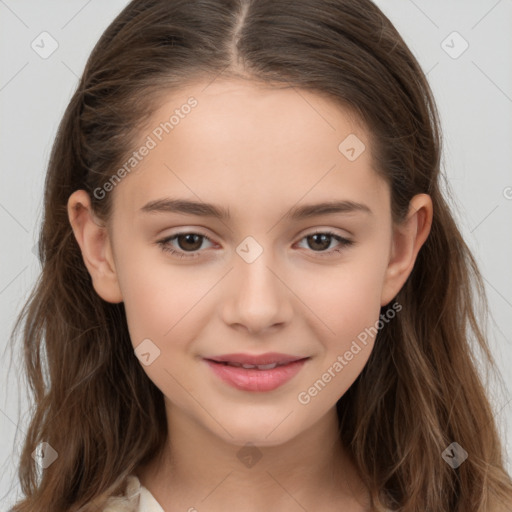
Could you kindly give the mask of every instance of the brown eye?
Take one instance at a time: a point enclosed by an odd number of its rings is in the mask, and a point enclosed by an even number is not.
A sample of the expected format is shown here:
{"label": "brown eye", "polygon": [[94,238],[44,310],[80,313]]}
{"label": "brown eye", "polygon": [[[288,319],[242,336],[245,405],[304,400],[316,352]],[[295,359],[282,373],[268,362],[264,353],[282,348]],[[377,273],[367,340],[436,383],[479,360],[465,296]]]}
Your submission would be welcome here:
{"label": "brown eye", "polygon": [[309,245],[313,250],[317,250],[322,251],[329,248],[331,242],[332,236],[324,233],[316,233],[306,237]]}
{"label": "brown eye", "polygon": [[178,248],[187,251],[196,251],[201,247],[202,243],[203,236],[198,234],[191,233],[187,234],[182,234],[175,236],[178,243]]}
{"label": "brown eye", "polygon": [[[316,232],[305,236],[302,240],[306,240],[307,248],[314,252],[318,253],[319,256],[329,256],[335,253],[340,253],[345,248],[352,246],[355,242],[347,239],[329,231],[323,232]],[[328,250],[333,240],[338,242],[338,247],[330,250]]]}
{"label": "brown eye", "polygon": [[187,232],[178,233],[157,242],[158,244],[164,252],[168,252],[181,258],[192,258],[200,256],[199,253],[204,240],[211,242],[210,238],[199,233]]}

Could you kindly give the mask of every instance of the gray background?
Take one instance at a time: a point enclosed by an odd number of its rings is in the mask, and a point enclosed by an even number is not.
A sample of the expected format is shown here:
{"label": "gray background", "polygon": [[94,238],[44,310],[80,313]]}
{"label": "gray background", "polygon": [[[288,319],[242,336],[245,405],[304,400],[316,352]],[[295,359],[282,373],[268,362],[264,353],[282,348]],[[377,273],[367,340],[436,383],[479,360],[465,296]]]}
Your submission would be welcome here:
{"label": "gray background", "polygon": [[[440,110],[444,134],[444,170],[456,198],[457,221],[479,264],[485,280],[492,316],[489,323],[491,348],[499,364],[504,381],[489,381],[488,388],[499,427],[508,453],[512,452],[512,272],[512,171],[512,0],[414,0],[380,0],[376,2],[395,25],[427,73]],[[124,0],[90,0],[30,1],[0,0],[0,152],[1,156],[0,221],[2,240],[0,275],[0,304],[1,346],[6,347],[13,322],[40,271],[34,248],[41,219],[43,183],[49,154],[59,121],[76,86],[87,57],[103,31],[128,1]],[[15,476],[17,458],[28,423],[28,402],[17,365],[8,372],[11,353],[5,349],[2,354],[0,417],[0,510],[8,510],[19,492]],[[47,58],[43,58],[30,47],[42,39],[45,30],[58,42],[58,49]],[[512,457],[508,455],[508,470],[512,472]],[[48,38],[44,48],[51,48]]]}

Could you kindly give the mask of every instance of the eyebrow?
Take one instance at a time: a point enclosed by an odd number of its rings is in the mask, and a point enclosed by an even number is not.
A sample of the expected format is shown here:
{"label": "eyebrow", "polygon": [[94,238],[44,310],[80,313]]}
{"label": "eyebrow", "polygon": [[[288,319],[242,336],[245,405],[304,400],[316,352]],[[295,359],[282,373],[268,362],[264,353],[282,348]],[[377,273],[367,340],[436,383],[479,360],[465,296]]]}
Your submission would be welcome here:
{"label": "eyebrow", "polygon": [[[213,204],[182,199],[163,198],[148,202],[139,210],[144,213],[177,213],[228,220],[231,218],[229,209]],[[291,208],[284,216],[285,218],[296,221],[327,214],[343,214],[361,212],[373,215],[373,213],[367,205],[347,200],[340,200],[338,201],[329,201],[316,204],[310,204]]]}

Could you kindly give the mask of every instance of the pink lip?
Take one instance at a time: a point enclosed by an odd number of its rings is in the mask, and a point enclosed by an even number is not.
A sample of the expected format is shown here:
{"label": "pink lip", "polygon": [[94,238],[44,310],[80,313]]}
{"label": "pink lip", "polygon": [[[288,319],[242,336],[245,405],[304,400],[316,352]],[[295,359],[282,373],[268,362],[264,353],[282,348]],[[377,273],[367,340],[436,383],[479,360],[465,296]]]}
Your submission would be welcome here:
{"label": "pink lip", "polygon": [[241,353],[225,354],[223,355],[205,358],[206,359],[219,362],[226,362],[243,364],[262,365],[271,364],[273,363],[284,364],[306,358],[303,356],[296,356],[280,353],[271,352],[258,355],[245,354]]}
{"label": "pink lip", "polygon": [[[274,390],[287,382],[295,376],[301,369],[308,358],[294,358],[290,362],[286,362],[272,369],[263,370],[255,369],[247,369],[240,367],[230,366],[212,359],[204,359],[212,370],[221,380],[240,390],[262,392]],[[250,362],[246,360],[240,364],[256,364],[260,365],[271,364],[279,360],[267,362]],[[268,356],[266,359],[261,356],[259,360],[268,361]]]}

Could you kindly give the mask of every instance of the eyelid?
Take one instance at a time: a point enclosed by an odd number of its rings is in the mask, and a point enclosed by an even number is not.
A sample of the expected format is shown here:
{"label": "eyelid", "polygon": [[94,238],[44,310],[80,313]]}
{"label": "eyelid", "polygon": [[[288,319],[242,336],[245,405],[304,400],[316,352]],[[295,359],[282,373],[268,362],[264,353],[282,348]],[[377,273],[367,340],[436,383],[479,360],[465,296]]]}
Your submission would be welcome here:
{"label": "eyelid", "polygon": [[[203,239],[207,240],[211,243],[215,245],[213,238],[201,231],[197,229],[191,229],[187,230],[184,230],[169,234],[162,238],[156,241],[157,244],[161,244],[175,240],[180,236],[189,235],[199,235]],[[198,253],[205,250],[199,250],[198,251],[187,253],[191,255]]]}
{"label": "eyelid", "polygon": [[343,238],[354,237],[353,233],[346,229],[330,227],[326,225],[318,227],[310,228],[306,228],[298,235],[300,240],[306,236],[310,236],[319,233],[330,233],[334,236],[338,236]]}
{"label": "eyelid", "polygon": [[[308,228],[301,231],[297,237],[298,241],[307,236],[311,236],[319,233],[323,234],[328,233],[343,238],[354,237],[353,233],[345,229],[328,227],[329,226],[319,226],[321,227]],[[191,227],[182,229],[180,226],[179,231],[172,232],[161,239],[168,239],[176,236],[188,234],[195,234],[200,235],[212,242],[214,242],[214,235],[213,237],[205,232],[202,227]]]}
{"label": "eyelid", "polygon": [[329,236],[339,242],[337,248],[332,249],[325,251],[316,251],[308,250],[307,252],[315,254],[319,257],[328,257],[334,254],[339,253],[343,250],[355,245],[356,242],[352,239],[344,236],[337,233],[333,230],[329,228],[320,228],[312,232],[308,232],[301,236],[298,241],[299,243],[306,238],[318,234],[323,234]]}
{"label": "eyelid", "polygon": [[[331,228],[321,228],[315,228],[311,231],[303,232],[299,237],[296,243],[299,243],[306,238],[318,234],[323,234],[329,236],[338,241],[338,247],[325,251],[319,251],[305,250],[316,255],[316,257],[328,257],[340,252],[353,246],[356,242],[349,238],[336,232]],[[192,259],[202,256],[204,249],[191,252],[183,251],[179,249],[174,249],[170,244],[171,241],[176,240],[178,236],[191,234],[198,235],[214,244],[214,240],[197,228],[183,230],[170,234],[162,239],[158,240],[155,244],[160,245],[162,251],[177,255],[181,258]]]}

